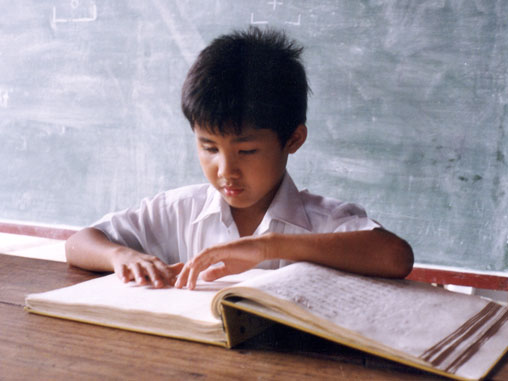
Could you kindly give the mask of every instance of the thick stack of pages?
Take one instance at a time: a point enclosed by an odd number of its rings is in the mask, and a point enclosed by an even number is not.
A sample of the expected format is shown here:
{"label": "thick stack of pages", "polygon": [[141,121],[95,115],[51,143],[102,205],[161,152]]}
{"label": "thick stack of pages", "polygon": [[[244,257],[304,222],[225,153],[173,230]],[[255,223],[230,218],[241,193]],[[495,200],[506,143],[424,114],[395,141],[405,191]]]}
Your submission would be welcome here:
{"label": "thick stack of pages", "polygon": [[508,309],[496,303],[474,296],[459,294],[416,282],[362,277],[307,263],[300,262],[275,270],[254,270],[210,283],[200,282],[195,291],[173,289],[153,289],[121,283],[113,274],[62,289],[26,296],[26,307],[30,312],[142,332],[203,342],[230,347],[261,331],[274,321],[383,357],[435,373],[458,379],[478,379],[484,377],[508,350]]}

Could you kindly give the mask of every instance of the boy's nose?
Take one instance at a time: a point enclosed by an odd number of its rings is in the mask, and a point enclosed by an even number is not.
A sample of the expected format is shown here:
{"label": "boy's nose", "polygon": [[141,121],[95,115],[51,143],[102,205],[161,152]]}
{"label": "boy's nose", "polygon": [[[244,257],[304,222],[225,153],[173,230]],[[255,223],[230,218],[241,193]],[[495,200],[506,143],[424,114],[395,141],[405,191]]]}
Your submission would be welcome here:
{"label": "boy's nose", "polygon": [[222,178],[229,179],[239,178],[239,170],[236,159],[231,155],[221,155],[219,162],[218,169],[218,176]]}

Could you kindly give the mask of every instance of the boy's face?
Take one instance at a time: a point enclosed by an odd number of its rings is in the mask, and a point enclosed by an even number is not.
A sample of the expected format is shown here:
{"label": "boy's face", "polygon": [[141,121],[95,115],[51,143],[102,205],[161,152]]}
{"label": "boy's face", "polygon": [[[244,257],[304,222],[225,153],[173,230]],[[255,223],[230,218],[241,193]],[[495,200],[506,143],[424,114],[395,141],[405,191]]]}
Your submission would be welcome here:
{"label": "boy's face", "polygon": [[297,150],[292,150],[289,142],[282,148],[276,134],[273,130],[247,128],[239,135],[232,134],[228,135],[213,134],[195,125],[194,130],[197,144],[199,160],[204,173],[210,183],[219,191],[226,202],[233,208],[252,208],[253,212],[266,211],[270,204],[280,184],[285,171],[288,155]]}

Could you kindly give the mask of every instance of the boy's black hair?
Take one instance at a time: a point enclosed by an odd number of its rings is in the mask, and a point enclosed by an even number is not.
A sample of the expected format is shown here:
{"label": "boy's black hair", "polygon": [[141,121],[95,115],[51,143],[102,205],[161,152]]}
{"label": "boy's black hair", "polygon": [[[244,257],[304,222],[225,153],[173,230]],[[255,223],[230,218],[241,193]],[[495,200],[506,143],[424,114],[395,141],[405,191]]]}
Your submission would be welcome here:
{"label": "boy's black hair", "polygon": [[302,48],[294,41],[289,40],[283,32],[268,29],[263,31],[257,28],[251,27],[245,31],[237,31],[227,35],[220,36],[201,52],[187,75],[182,91],[182,109],[193,130],[196,125],[213,133],[226,134],[240,134],[244,127],[252,127],[257,129],[266,128],[273,130],[277,133],[280,143],[284,145],[298,125],[306,122],[307,100],[309,88],[304,67],[300,59]]}

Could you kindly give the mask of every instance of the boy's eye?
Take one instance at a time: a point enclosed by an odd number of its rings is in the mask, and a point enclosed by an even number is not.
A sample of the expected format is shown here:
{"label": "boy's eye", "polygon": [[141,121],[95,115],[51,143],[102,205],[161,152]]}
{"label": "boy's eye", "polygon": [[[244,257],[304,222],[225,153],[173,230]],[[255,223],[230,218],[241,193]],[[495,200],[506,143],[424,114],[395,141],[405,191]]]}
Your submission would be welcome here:
{"label": "boy's eye", "polygon": [[239,153],[245,155],[249,155],[253,154],[257,152],[257,149],[254,149],[250,150],[242,150],[238,151],[241,152]]}
{"label": "boy's eye", "polygon": [[217,153],[218,151],[218,149],[214,147],[207,147],[206,146],[202,147],[206,152],[213,153]]}

